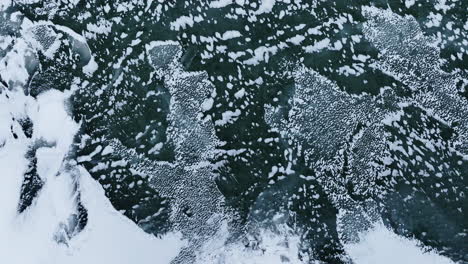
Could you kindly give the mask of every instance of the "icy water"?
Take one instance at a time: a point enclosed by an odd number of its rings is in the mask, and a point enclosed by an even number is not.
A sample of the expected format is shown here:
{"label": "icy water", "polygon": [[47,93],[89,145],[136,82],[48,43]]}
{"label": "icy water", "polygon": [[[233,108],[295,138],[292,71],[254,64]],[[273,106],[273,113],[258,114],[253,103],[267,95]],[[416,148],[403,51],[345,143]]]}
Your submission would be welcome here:
{"label": "icy water", "polygon": [[[1,210],[6,212],[0,230],[18,238],[16,248],[23,246],[23,238],[47,225],[35,238],[48,247],[43,258],[16,260],[5,241],[0,246],[17,263],[409,263],[468,263],[468,96],[468,4],[464,1],[303,1],[299,0],[137,1],[64,0],[60,1],[2,0],[0,24],[0,163],[6,176]],[[27,243],[34,253],[42,251]]]}

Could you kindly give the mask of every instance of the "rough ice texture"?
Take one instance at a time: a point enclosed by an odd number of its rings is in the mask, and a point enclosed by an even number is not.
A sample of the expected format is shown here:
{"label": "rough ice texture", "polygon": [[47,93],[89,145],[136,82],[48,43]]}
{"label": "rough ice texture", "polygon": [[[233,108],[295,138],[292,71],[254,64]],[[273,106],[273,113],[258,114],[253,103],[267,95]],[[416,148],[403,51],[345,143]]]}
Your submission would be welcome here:
{"label": "rough ice texture", "polygon": [[[280,132],[282,136],[293,140],[294,147],[303,153],[306,164],[318,173],[319,180],[332,200],[342,212],[338,220],[344,240],[355,239],[358,231],[364,231],[376,217],[376,212],[372,202],[360,204],[349,195],[365,195],[375,178],[377,170],[373,164],[374,159],[385,151],[384,134],[380,121],[387,112],[370,96],[352,96],[338,89],[336,85],[314,71],[301,67],[294,74],[295,85],[293,97],[290,99],[291,107],[287,113],[281,113],[281,108],[273,108],[267,105],[266,121]],[[343,155],[346,151],[349,156],[349,175],[345,178],[339,175],[344,165]],[[349,184],[353,186],[352,193],[348,189]],[[281,118],[282,114],[285,118]]]}
{"label": "rough ice texture", "polygon": [[180,54],[180,47],[170,42],[154,42],[147,46],[147,51],[152,64],[159,75],[165,76],[164,83],[171,95],[170,112],[168,116],[169,124],[167,131],[168,137],[168,144],[173,144],[175,151],[175,160],[171,162],[159,162],[150,160],[126,148],[116,140],[112,143],[114,149],[133,164],[134,169],[150,177],[151,185],[163,196],[169,198],[171,209],[170,220],[175,230],[180,231],[188,241],[188,246],[183,249],[173,263],[186,263],[194,261],[196,251],[207,241],[216,235],[225,217],[221,206],[223,202],[222,196],[215,183],[212,164],[208,161],[214,157],[216,148],[220,143],[215,135],[213,123],[209,117],[203,118],[202,105],[214,88],[208,80],[207,74],[203,72],[184,72],[178,61]]}
{"label": "rough ice texture", "polygon": [[364,34],[381,52],[382,57],[375,66],[410,87],[414,92],[411,102],[426,110],[439,120],[452,126],[458,134],[458,139],[456,140],[457,148],[461,153],[466,154],[468,150],[468,120],[466,116],[468,109],[468,102],[458,94],[457,82],[466,77],[457,72],[453,73],[444,72],[441,68],[439,59],[440,55],[440,50],[432,45],[435,40],[425,37],[414,17],[401,17],[388,10],[383,10],[370,7],[363,9],[364,15],[369,19],[364,26]]}
{"label": "rough ice texture", "polygon": [[[165,79],[165,84],[171,95],[167,144],[173,145],[176,153],[174,162],[155,162],[127,149],[117,141],[103,150],[102,155],[109,154],[114,149],[125,157],[139,175],[149,176],[155,189],[170,200],[173,229],[181,232],[189,244],[182,249],[181,235],[170,233],[159,240],[146,234],[112,208],[101,188],[82,167],[77,166],[69,153],[78,125],[70,117],[65,105],[71,93],[52,90],[53,86],[43,85],[35,91],[19,92],[30,80],[34,85],[42,81],[31,76],[39,64],[34,52],[39,51],[50,59],[67,40],[73,54],[81,56],[77,64],[88,77],[99,69],[83,37],[67,28],[47,23],[24,22],[22,29],[23,38],[0,40],[0,70],[2,93],[0,97],[0,162],[5,178],[0,187],[0,208],[4,213],[0,219],[0,233],[16,239],[10,240],[0,239],[0,253],[13,263],[50,262],[65,263],[139,263],[168,262],[177,256],[174,262],[190,262],[195,258],[202,263],[218,261],[229,263],[299,263],[299,238],[289,230],[277,233],[261,229],[248,248],[241,242],[226,244],[229,232],[222,207],[223,200],[214,181],[210,160],[214,155],[218,143],[211,119],[204,119],[203,112],[213,109],[214,98],[207,98],[213,89],[206,73],[186,73],[178,62],[182,48],[172,41],[157,41],[148,45],[147,51],[157,76]],[[406,130],[399,124],[411,104],[424,109],[421,119],[427,120],[434,117],[456,129],[456,149],[466,155],[466,102],[456,95],[457,74],[445,73],[440,70],[438,51],[422,33],[414,18],[400,17],[387,10],[363,8],[369,20],[364,26],[365,37],[381,51],[381,56],[374,66],[410,87],[414,93],[410,98],[397,98],[390,88],[384,88],[378,96],[352,96],[341,91],[336,84],[308,69],[300,68],[294,74],[296,88],[287,111],[269,106],[266,117],[269,124],[280,132],[284,138],[291,139],[294,148],[303,154],[309,167],[318,172],[318,179],[339,209],[338,228],[341,238],[346,244],[346,251],[356,263],[405,263],[450,263],[447,259],[432,253],[423,253],[418,244],[394,235],[383,227],[372,228],[372,223],[377,221],[374,204],[366,199],[376,193],[375,180],[382,175],[393,175],[394,171],[382,171],[392,160],[388,155],[390,150],[410,155],[418,148],[402,146],[398,141],[386,141],[388,127],[410,134],[407,138],[424,143],[428,150],[438,153],[445,145],[430,135],[439,128],[430,131]],[[276,46],[263,45],[251,52],[252,57],[244,63],[256,65],[288,46],[283,43]],[[330,43],[329,37],[304,48],[308,53],[343,48],[340,41]],[[108,20],[88,25],[88,36],[108,35],[113,32]],[[255,13],[261,17],[289,1],[262,0]],[[172,25],[176,30],[192,27],[198,21],[192,15],[179,17]],[[235,122],[243,111],[225,111],[215,124],[221,126]],[[457,198],[464,193],[454,188],[445,193],[439,190],[429,193],[432,200],[454,194]],[[233,1],[214,1],[209,4],[218,9],[231,5]],[[299,45],[306,38],[300,34],[287,40],[289,44]],[[223,31],[222,40],[239,37],[238,31]],[[426,167],[435,171],[446,165],[429,162]],[[274,178],[280,169],[274,165],[268,178]],[[460,178],[457,171],[446,173],[445,181],[454,175]],[[148,153],[156,152],[163,147],[159,142]],[[450,210],[458,212],[460,203],[458,199]],[[8,0],[0,3],[0,10],[11,4]],[[234,94],[238,100],[244,97],[245,91]],[[31,254],[24,254],[23,247],[31,250]],[[245,52],[241,51],[233,55],[232,59]],[[414,1],[407,1],[406,6],[414,5]],[[400,254],[387,255],[394,250]],[[152,6],[149,0],[146,11]],[[240,6],[245,1],[235,1]],[[126,9],[123,3],[118,9]]]}

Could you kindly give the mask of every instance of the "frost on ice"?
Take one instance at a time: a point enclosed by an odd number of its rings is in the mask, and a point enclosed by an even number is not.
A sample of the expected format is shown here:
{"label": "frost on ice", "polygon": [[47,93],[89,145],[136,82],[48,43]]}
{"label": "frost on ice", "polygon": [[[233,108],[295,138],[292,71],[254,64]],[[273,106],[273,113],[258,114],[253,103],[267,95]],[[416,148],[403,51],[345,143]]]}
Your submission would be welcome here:
{"label": "frost on ice", "polygon": [[[0,238],[1,255],[13,256],[11,262],[52,261],[51,257],[61,263],[149,263],[158,262],[285,263],[323,262],[330,263],[430,262],[451,263],[437,253],[462,262],[466,237],[466,166],[467,137],[466,100],[459,96],[467,82],[462,70],[443,72],[446,65],[439,52],[449,41],[457,46],[450,59],[458,63],[463,60],[466,42],[451,37],[463,38],[466,26],[444,13],[461,5],[440,0],[426,18],[401,17],[387,10],[321,1],[316,2],[263,0],[256,3],[242,0],[198,1],[113,1],[101,5],[99,1],[23,1],[14,2],[37,5],[31,15],[54,21],[73,21],[79,34],[66,27],[43,21],[29,21],[17,13],[1,17],[0,58],[0,162],[5,178],[0,187],[0,233],[16,238],[12,241]],[[237,212],[227,212],[232,204],[218,189],[214,171],[233,165],[248,168],[225,175],[234,178],[218,183],[248,189],[236,194],[245,204],[245,222],[233,224]],[[283,79],[295,82],[287,103],[261,98],[262,92]],[[266,107],[265,119],[272,129],[268,132],[258,114],[265,100],[271,104]],[[296,66],[292,73],[277,65],[279,57]],[[348,89],[371,90],[372,94],[350,95]],[[228,131],[238,125],[245,128],[242,137]],[[230,142],[220,142],[214,132],[231,136]],[[405,1],[401,9],[420,6],[414,1]],[[28,255],[17,252],[23,245],[34,251]],[[191,72],[186,64],[204,69],[208,72]],[[393,86],[379,87],[381,77]],[[0,9],[4,9],[14,1],[0,2]],[[179,4],[192,7],[179,14]],[[173,41],[153,41],[167,37]],[[389,255],[389,248],[399,253]],[[392,8],[399,3],[388,2]]]}
{"label": "frost on ice", "polygon": [[116,140],[112,143],[113,148],[122,156],[131,163],[132,168],[150,178],[150,184],[163,196],[169,198],[171,210],[169,219],[175,230],[180,231],[189,242],[189,246],[182,250],[175,263],[185,263],[194,261],[196,251],[208,240],[213,239],[225,218],[222,206],[223,198],[216,185],[213,172],[213,165],[209,162],[214,156],[216,147],[221,143],[215,135],[213,123],[209,117],[204,117],[202,106],[214,89],[205,72],[184,72],[179,62],[181,52],[179,46],[172,42],[153,42],[146,47],[151,62],[157,74],[164,78],[164,83],[167,87],[171,96],[168,119],[169,123],[167,130],[168,139],[165,144],[173,144],[175,151],[175,158],[174,162],[153,161],[126,148]]}
{"label": "frost on ice", "polygon": [[410,101],[424,109],[443,122],[453,127],[458,135],[455,142],[457,150],[464,154],[468,153],[468,120],[465,114],[468,110],[468,102],[458,94],[462,92],[456,86],[462,84],[467,77],[461,72],[449,73],[442,71],[440,63],[440,50],[432,44],[436,40],[425,37],[414,18],[410,17],[401,17],[388,10],[382,10],[368,7],[363,10],[364,15],[368,17],[368,21],[364,26],[364,34],[381,52],[381,59],[374,65],[411,88],[414,94]]}
{"label": "frost on ice", "polygon": [[[292,139],[294,146],[303,156],[307,166],[316,171],[318,180],[324,187],[328,195],[338,208],[343,211],[341,222],[347,226],[342,230],[346,233],[351,232],[355,234],[343,234],[346,240],[353,240],[359,231],[364,231],[371,221],[375,220],[373,205],[369,204],[356,202],[353,198],[357,197],[361,200],[368,197],[369,188],[377,171],[372,162],[375,156],[380,154],[384,149],[384,144],[380,142],[383,136],[382,126],[378,121],[385,116],[386,111],[381,108],[378,101],[372,100],[369,96],[353,97],[339,90],[335,84],[311,70],[301,67],[294,73],[295,87],[289,111],[285,107],[275,108],[267,106],[265,117],[267,122],[285,137]],[[341,173],[344,167],[345,155],[349,155],[349,176]],[[367,148],[360,148],[354,149],[359,145],[365,145]],[[381,96],[386,95],[385,90]],[[387,99],[382,97],[382,101]]]}
{"label": "frost on ice", "polygon": [[[381,52],[381,58],[375,65],[402,82],[412,90],[412,95],[406,99],[409,106],[403,109],[406,113],[391,121],[392,134],[389,147],[391,153],[383,183],[387,188],[398,192],[382,192],[383,212],[388,225],[401,234],[407,235],[411,233],[429,246],[434,247],[442,253],[457,261],[466,260],[464,245],[468,230],[466,219],[466,193],[467,179],[463,176],[467,172],[461,165],[466,164],[467,156],[468,101],[460,95],[460,85],[467,81],[463,71],[446,72],[442,70],[439,49],[433,46],[433,39],[424,36],[414,18],[395,15],[388,10],[381,10],[366,7],[363,11],[368,20],[364,27],[364,34]],[[396,218],[400,220],[399,224],[395,223]],[[408,126],[412,121],[416,125]]]}
{"label": "frost on ice", "polygon": [[[439,66],[439,53],[431,44],[430,40],[423,35],[413,18],[396,16],[391,11],[372,8],[363,8],[364,15],[369,19],[364,26],[364,36],[381,51],[381,58],[373,64],[409,88],[412,95],[401,97],[390,87],[383,87],[378,96],[361,95],[353,96],[341,91],[335,84],[312,70],[300,66],[293,74],[295,83],[293,94],[289,100],[289,105],[266,106],[265,121],[285,139],[289,139],[290,144],[303,158],[306,164],[317,173],[318,182],[322,185],[339,211],[338,217],[338,231],[343,242],[347,244],[359,241],[359,235],[369,231],[375,223],[383,222],[400,235],[414,235],[428,246],[434,247],[442,253],[454,259],[463,259],[463,241],[466,235],[464,196],[466,184],[461,176],[465,172],[454,164],[463,164],[466,156],[468,102],[458,94],[457,86],[463,78],[460,72],[446,73]],[[446,223],[444,217],[450,217],[454,222]],[[422,157],[429,157],[437,154],[425,162]],[[419,231],[416,222],[425,231]],[[439,205],[447,210],[438,210]],[[454,201],[450,205],[445,201]],[[444,187],[452,184],[453,188]]]}

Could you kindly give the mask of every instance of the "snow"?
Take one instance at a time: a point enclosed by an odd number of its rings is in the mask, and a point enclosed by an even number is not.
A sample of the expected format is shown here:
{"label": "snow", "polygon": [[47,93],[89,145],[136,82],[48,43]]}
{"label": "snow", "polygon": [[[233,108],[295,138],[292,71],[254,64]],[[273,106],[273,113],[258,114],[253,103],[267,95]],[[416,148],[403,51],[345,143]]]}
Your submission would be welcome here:
{"label": "snow", "polygon": [[278,47],[276,46],[269,47],[267,46],[261,46],[257,48],[254,51],[253,57],[243,62],[244,64],[249,65],[257,65],[262,61],[268,62],[270,55],[275,55],[278,51]]}
{"label": "snow", "polygon": [[29,76],[26,66],[26,58],[25,54],[31,53],[27,43],[22,39],[18,39],[13,48],[14,52],[9,52],[5,57],[0,60],[0,75],[3,80],[9,84],[13,83],[23,85],[27,83]]}
{"label": "snow", "polygon": [[216,126],[223,126],[229,123],[232,123],[237,120],[237,118],[241,113],[240,109],[236,109],[234,112],[229,110],[222,113],[222,119],[220,120],[216,120],[215,123]]}
{"label": "snow", "polygon": [[214,99],[213,98],[209,98],[207,99],[201,104],[201,108],[203,112],[209,111],[212,107],[214,103]]}
{"label": "snow", "polygon": [[57,146],[64,148],[72,143],[73,137],[78,128],[78,124],[75,123],[65,110],[65,100],[71,95],[70,92],[63,93],[57,90],[51,90],[39,95],[36,101],[28,108],[29,116],[33,121],[33,138],[38,139],[43,139],[49,142],[57,143]]}
{"label": "snow", "polygon": [[175,41],[171,41],[169,40],[167,41],[152,41],[148,44],[145,45],[146,52],[148,53],[154,48],[159,46],[172,45],[177,45],[179,44]]}
{"label": "snow", "polygon": [[161,142],[159,143],[158,143],[148,151],[148,154],[158,154],[161,149],[162,149],[163,145],[163,143]]}
{"label": "snow", "polygon": [[59,25],[56,25],[50,22],[43,22],[41,23],[47,24],[54,25],[55,28],[69,35],[73,38],[80,42],[85,43],[86,43],[86,41],[85,37],[84,37],[71,29],[67,27]]}
{"label": "snow", "polygon": [[114,148],[113,150],[112,146],[106,146],[103,150],[101,154],[103,156],[110,154],[114,152]]}
{"label": "snow", "polygon": [[406,8],[409,8],[415,4],[415,0],[406,0],[405,3]]}
{"label": "snow", "polygon": [[304,47],[305,51],[308,53],[312,53],[317,52],[325,48],[330,44],[330,39],[328,38],[326,38],[317,42],[313,45]]}
{"label": "snow", "polygon": [[231,0],[216,0],[218,1],[214,1],[210,2],[209,6],[212,8],[220,8],[225,7],[233,3],[233,1]]}
{"label": "snow", "polygon": [[245,96],[246,90],[245,92],[245,88],[243,88],[241,89],[234,94],[234,96],[238,99],[240,99]]}
{"label": "snow", "polygon": [[244,51],[240,51],[236,52],[229,52],[228,55],[231,59],[235,60],[240,57],[246,54]]}
{"label": "snow", "polygon": [[192,27],[194,24],[194,18],[191,16],[182,16],[178,18],[175,21],[170,24],[172,30],[178,31],[182,29],[186,29],[188,27],[186,26]]}
{"label": "snow", "polygon": [[[6,263],[34,264],[75,263],[123,263],[169,263],[186,244],[180,233],[170,233],[158,238],[146,233],[115,209],[107,198],[102,188],[83,167],[77,166],[75,161],[68,156],[75,136],[80,126],[71,117],[66,105],[73,92],[52,90],[41,93],[36,99],[25,95],[20,87],[27,83],[29,76],[27,64],[35,64],[31,48],[40,48],[28,39],[4,39],[0,45],[14,44],[13,50],[0,60],[0,75],[6,82],[15,84],[10,91],[0,89],[0,167],[2,171],[0,177],[0,255]],[[226,224],[216,238],[207,242],[197,256],[198,263],[284,263],[285,258],[291,263],[304,263],[298,259],[300,237],[287,231],[277,233],[260,228],[258,249],[247,248],[242,241],[227,244],[228,229]],[[346,251],[356,264],[379,263],[432,263],[436,264],[454,263],[448,259],[422,247],[417,241],[398,236],[379,223],[373,228],[361,234],[359,242],[345,245]],[[28,162],[25,156],[29,147],[42,139],[52,144],[37,148],[37,173],[45,183],[32,205],[23,214],[18,214],[17,209],[22,181]],[[77,194],[88,213],[88,222],[85,228],[65,245],[57,243],[54,238],[61,224],[75,211]],[[267,60],[279,50],[279,46],[262,46],[251,52],[252,58],[243,63],[254,65]],[[338,41],[330,45],[330,40],[326,38],[304,48],[306,52],[317,52],[325,48],[341,49],[344,42]],[[177,31],[194,25],[198,17],[181,16],[170,27]],[[235,122],[242,112],[238,109],[222,113],[222,119],[214,122],[218,126]],[[33,134],[31,138],[25,137],[17,120],[28,116],[33,122]],[[268,13],[273,10],[276,0],[262,0],[256,14]],[[112,24],[88,24],[88,31],[107,34]],[[87,47],[85,38],[65,27],[55,27],[83,44],[80,48]],[[99,67],[92,56],[82,71],[91,76]],[[443,16],[431,13],[427,27],[438,27]],[[400,119],[402,112],[397,112],[386,116],[382,122],[389,125]],[[227,40],[243,36],[239,31],[231,30],[223,33],[221,39]],[[233,0],[220,0],[210,2],[210,7],[221,8],[232,4]],[[210,110],[214,104],[214,98],[208,98],[201,105],[202,112]],[[298,46],[306,37],[297,34],[286,41]],[[156,41],[146,46],[147,52],[157,45],[176,44],[170,41]],[[360,70],[346,66],[339,68],[343,74],[357,74]],[[113,152],[112,147],[99,147],[94,152],[106,155]],[[272,166],[269,177],[284,171],[283,167]],[[246,54],[245,52],[229,52],[229,56],[234,60]],[[243,87],[233,95],[239,100],[247,94]],[[158,153],[164,145],[158,142],[148,153]],[[0,10],[9,5],[11,1],[6,0],[0,2]],[[408,8],[415,4],[415,0],[406,0],[405,4]],[[233,155],[244,150],[228,150],[227,155]],[[359,55],[356,59],[365,62],[369,56]],[[319,29],[311,29],[309,33],[319,35]],[[435,150],[431,142],[425,142],[427,148]],[[388,147],[392,149],[402,148],[396,143]],[[26,21],[23,29],[33,25]],[[264,83],[259,77],[254,83]],[[139,44],[139,40],[133,40],[132,45]],[[426,162],[426,166],[433,170],[433,166]],[[267,144],[273,138],[264,140]],[[287,172],[292,167],[289,162]],[[118,161],[110,165],[116,166]]]}
{"label": "snow", "polygon": [[304,39],[305,41],[305,37],[302,35],[297,35],[291,38],[287,39],[287,41],[295,45],[300,45],[300,44]]}
{"label": "snow", "polygon": [[0,147],[3,141],[6,144],[0,148],[0,166],[2,169],[2,173],[0,177],[2,184],[0,184],[0,208],[1,212],[0,219],[0,241],[0,255],[3,255],[2,250],[11,242],[7,238],[11,228],[17,208],[24,169],[26,167],[27,161],[24,156],[26,150],[26,146],[20,142],[10,140],[6,135],[2,133],[4,129],[8,131],[9,120],[7,119],[9,116],[5,110],[7,109],[8,105],[2,100],[0,107]]}
{"label": "snow", "polygon": [[422,263],[429,264],[453,264],[454,262],[445,257],[441,256],[434,252],[424,250],[415,240],[411,240],[394,234],[381,224],[379,224],[366,233],[361,235],[361,241],[355,244],[349,244],[344,247],[346,251],[357,264],[373,264],[377,263],[382,264],[395,264],[393,263],[406,264]]}
{"label": "snow", "polygon": [[256,14],[259,14],[268,13],[272,11],[274,6],[276,2],[276,0],[262,0],[258,10],[257,9]]}
{"label": "snow", "polygon": [[[243,263],[247,264],[282,263],[282,258],[287,258],[292,263],[307,263],[307,260],[302,261],[298,259],[300,237],[291,232],[287,232],[287,228],[282,227],[278,224],[279,233],[263,229],[259,230],[258,246],[256,250],[247,247],[242,243],[225,244],[222,234],[215,240],[208,242],[199,254],[197,263]],[[416,263],[439,264],[453,264],[453,262],[447,258],[439,255],[435,252],[424,249],[415,241],[396,235],[381,224],[377,224],[374,228],[361,235],[358,243],[345,245],[345,250],[356,264],[373,264],[377,263],[382,264],[412,264]],[[225,237],[229,232],[225,229]]]}
{"label": "snow", "polygon": [[240,32],[236,30],[230,30],[225,32],[224,32],[222,36],[223,41],[224,40],[227,40],[235,38],[240,37],[242,36]]}
{"label": "snow", "polygon": [[6,10],[9,6],[10,8],[11,2],[11,0],[4,0],[0,1],[0,11]]}
{"label": "snow", "polygon": [[122,264],[135,263],[149,264],[158,263],[168,263],[178,254],[180,250],[185,244],[181,239],[180,233],[170,233],[161,238],[157,238],[144,232],[132,222],[114,209],[104,194],[102,187],[95,181],[91,177],[84,168],[80,168],[81,179],[80,183],[81,195],[84,206],[88,209],[89,221],[87,227],[72,242],[70,246],[70,250],[65,251],[67,254],[62,254],[56,263],[68,263],[73,264],[90,263],[94,263],[98,264],[103,263]]}
{"label": "snow", "polygon": [[107,35],[111,33],[112,27],[112,23],[108,21],[103,21],[101,20],[97,22],[99,23],[93,24],[95,23],[88,23],[86,27],[87,30],[91,33],[99,34],[103,34]]}
{"label": "snow", "polygon": [[[300,237],[292,232],[286,227],[282,225],[278,225],[279,232],[275,232],[265,229],[259,229],[259,235],[254,243],[258,242],[254,250],[250,247],[246,247],[242,241],[225,245],[229,232],[226,226],[221,229],[217,238],[207,242],[197,257],[197,263],[213,263],[236,264],[278,264],[287,263],[296,264],[307,263],[307,260],[302,261],[299,259]],[[290,261],[285,262],[286,259]]]}
{"label": "snow", "polygon": [[13,40],[15,40],[10,36],[2,36],[2,38],[0,38],[0,49],[5,50],[8,46],[13,44]]}
{"label": "snow", "polygon": [[[154,263],[168,263],[178,255],[185,242],[179,233],[169,233],[159,238],[144,232],[134,223],[112,207],[102,188],[83,167],[78,166],[70,153],[74,139],[80,125],[72,119],[67,106],[74,89],[60,91],[52,89],[42,93],[36,98],[25,95],[22,86],[30,78],[26,67],[29,48],[28,41],[23,38],[18,38],[13,49],[0,61],[0,74],[5,81],[16,84],[8,89],[0,88],[0,166],[2,170],[0,177],[0,255],[4,263],[34,264],[77,263],[103,264]],[[18,208],[24,175],[29,163],[25,155],[31,147],[42,141],[48,142],[35,150],[38,176],[44,183],[31,205],[22,213],[18,213]],[[58,243],[57,238],[72,215],[76,212],[78,195],[88,214],[88,222],[82,231],[63,243]],[[26,137],[18,121],[29,117],[32,124],[33,132],[30,138]],[[28,29],[33,25],[27,21],[23,25],[23,29]],[[76,40],[84,39],[71,33]],[[106,153],[112,151],[105,148]]]}
{"label": "snow", "polygon": [[441,23],[443,18],[441,14],[437,13],[435,14],[432,12],[431,11],[427,19],[431,19],[425,24],[428,28],[435,27],[440,27]]}
{"label": "snow", "polygon": [[89,76],[93,74],[98,68],[98,66],[94,59],[94,57],[91,57],[91,58],[87,65],[84,66],[82,70],[84,71],[82,72]]}
{"label": "snow", "polygon": [[[68,162],[73,165],[74,161],[67,161],[65,156],[69,150],[79,125],[72,120],[64,108],[71,93],[52,90],[40,95],[36,100],[18,91],[9,94],[10,100],[4,96],[0,97],[0,141],[5,141],[5,145],[0,150],[0,165],[2,169],[0,192],[0,209],[2,213],[0,219],[0,255],[10,263],[35,264],[72,263],[155,263],[169,263],[184,245],[180,234],[172,233],[160,238],[144,233],[141,229],[114,209],[106,197],[100,185],[92,179],[88,172],[83,167],[75,167],[72,171],[64,170],[63,163]],[[42,147],[37,150],[38,174],[46,183],[33,204],[21,215],[16,214],[22,179],[27,163],[25,156],[29,143],[40,138],[56,143],[55,147]],[[54,237],[58,229],[74,211],[76,194],[74,187],[77,181],[81,200],[88,212],[88,224],[80,234],[69,241],[68,247],[55,242]],[[18,117],[28,115],[31,119],[34,127],[32,140],[20,135],[17,140],[8,135],[12,115]]]}

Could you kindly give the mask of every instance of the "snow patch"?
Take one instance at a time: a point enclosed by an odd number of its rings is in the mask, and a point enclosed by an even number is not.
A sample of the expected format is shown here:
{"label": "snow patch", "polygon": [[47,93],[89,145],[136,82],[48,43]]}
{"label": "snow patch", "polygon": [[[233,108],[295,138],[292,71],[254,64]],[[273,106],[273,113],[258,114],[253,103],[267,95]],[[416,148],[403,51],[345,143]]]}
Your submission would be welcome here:
{"label": "snow patch", "polygon": [[330,43],[330,39],[326,38],[317,42],[313,45],[308,46],[304,47],[304,50],[308,53],[312,53],[317,52],[325,48],[327,48]]}
{"label": "snow patch", "polygon": [[427,251],[424,249],[414,240],[409,239],[396,235],[381,224],[380,223],[366,233],[360,235],[360,242],[353,244],[349,244],[345,245],[345,250],[355,262],[357,264],[373,264],[377,263],[382,264],[395,264],[393,263],[406,264],[422,263],[431,264],[454,264],[454,262],[447,258],[439,255],[432,251]]}
{"label": "snow patch", "polygon": [[287,227],[279,227],[280,232],[274,232],[264,229],[259,230],[258,238],[254,240],[249,239],[252,245],[248,247],[242,242],[238,242],[230,244],[225,243],[229,233],[226,226],[219,231],[220,235],[215,239],[206,243],[197,257],[197,263],[213,263],[236,264],[281,264],[285,263],[298,264],[307,263],[307,260],[299,260],[300,241],[300,237],[288,231]]}
{"label": "snow patch", "polygon": [[220,8],[225,7],[233,3],[233,1],[231,0],[216,0],[218,1],[213,1],[209,4],[210,8]]}
{"label": "snow patch", "polygon": [[274,6],[276,2],[276,0],[262,0],[258,10],[255,12],[258,16],[258,14],[268,13],[272,11]]}

